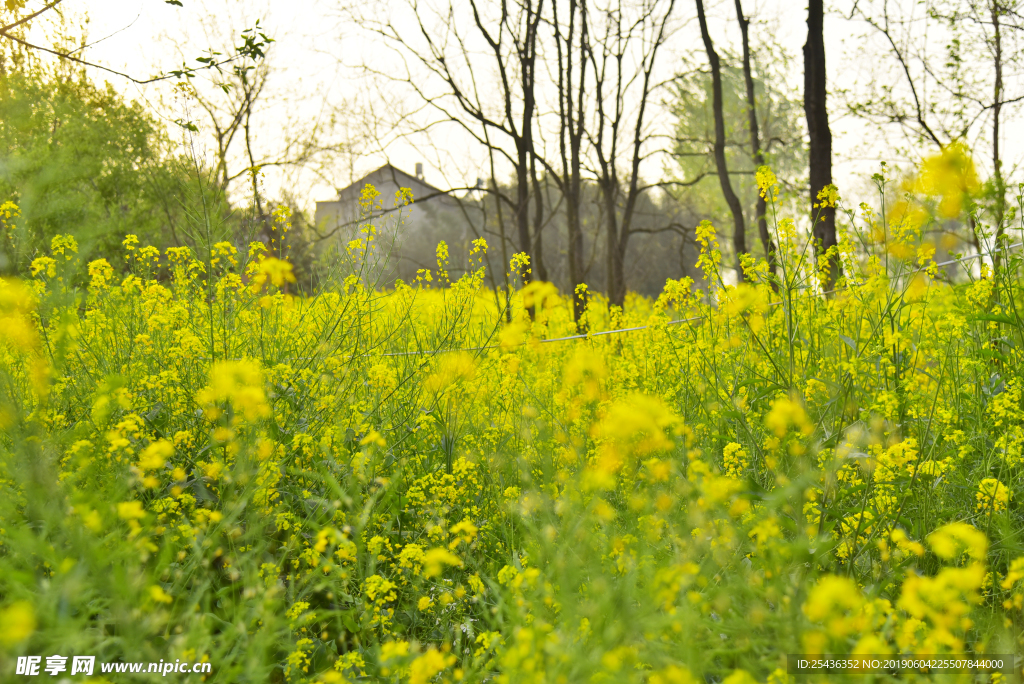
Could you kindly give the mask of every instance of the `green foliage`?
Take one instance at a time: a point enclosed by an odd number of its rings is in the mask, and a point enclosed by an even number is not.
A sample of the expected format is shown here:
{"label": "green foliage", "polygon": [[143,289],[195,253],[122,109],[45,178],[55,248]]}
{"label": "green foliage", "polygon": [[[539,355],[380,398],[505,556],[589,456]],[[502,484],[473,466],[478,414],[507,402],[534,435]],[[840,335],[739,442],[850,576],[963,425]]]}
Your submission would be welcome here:
{"label": "green foliage", "polygon": [[[676,119],[673,156],[678,165],[678,180],[688,182],[701,178],[696,184],[676,191],[679,197],[693,206],[696,213],[703,217],[725,216],[729,212],[721,193],[711,149],[714,141],[714,130],[710,74],[703,71],[692,71],[678,77],[673,84],[671,112]],[[765,75],[754,72],[754,82],[760,144],[766,161],[780,176],[784,186],[797,185],[806,173],[806,156],[802,102],[780,85],[782,78],[769,69]],[[754,177],[757,165],[752,157],[745,82],[739,59],[725,54],[722,69],[723,110],[726,133],[726,158],[734,188],[741,201],[751,236],[756,236],[755,207],[758,192]]]}
{"label": "green foliage", "polygon": [[123,234],[135,233],[147,242],[161,247],[180,244],[182,222],[181,185],[189,180],[180,163],[169,155],[170,145],[154,119],[139,103],[128,103],[108,85],[100,88],[80,74],[33,67],[0,75],[0,196],[14,200],[22,209],[15,233],[6,235],[0,257],[4,271],[23,269],[34,256],[47,248],[54,234],[75,234],[85,253],[114,258]]}
{"label": "green foliage", "polygon": [[[451,282],[446,244],[437,248],[437,268],[419,276],[442,287],[377,289],[386,270],[389,231],[364,223],[342,253],[346,269],[305,298],[288,296],[293,268],[256,243],[247,254],[219,241],[204,255],[180,247],[161,253],[126,238],[123,273],[98,260],[88,264],[89,285],[77,289],[65,278],[76,257],[69,237],[34,262],[31,282],[0,280],[0,672],[10,672],[18,655],[68,652],[116,662],[210,658],[214,682],[596,682],[786,681],[786,653],[1010,653],[1024,644],[1024,320],[1024,259],[1005,253],[1000,271],[981,268],[957,288],[938,280],[933,246],[920,238],[935,199],[951,215],[974,176],[969,164],[926,161],[920,182],[884,218],[865,205],[851,220],[865,250],[843,235],[841,292],[820,296],[821,272],[791,219],[774,224],[781,266],[775,289],[764,261],[748,260],[745,283],[725,285],[713,226],[705,221],[697,232],[708,297],[686,280],[669,282],[657,302],[634,297],[625,314],[595,296],[586,315],[589,328],[633,327],[618,335],[543,342],[576,331],[571,304],[548,283],[533,282],[513,294],[509,324],[478,268]],[[758,180],[773,203],[776,177],[765,168]]]}

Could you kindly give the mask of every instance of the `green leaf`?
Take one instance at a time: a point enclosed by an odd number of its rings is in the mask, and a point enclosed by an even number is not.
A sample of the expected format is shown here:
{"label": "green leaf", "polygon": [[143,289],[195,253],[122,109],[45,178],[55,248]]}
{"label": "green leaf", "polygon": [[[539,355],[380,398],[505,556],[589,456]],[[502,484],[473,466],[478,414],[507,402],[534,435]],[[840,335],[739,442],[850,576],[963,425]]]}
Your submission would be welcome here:
{"label": "green leaf", "polygon": [[978,355],[983,358],[990,359],[996,359],[1005,363],[1009,363],[1009,359],[1003,354],[997,351],[991,350],[983,349],[978,351]]}
{"label": "green leaf", "polygon": [[354,610],[349,610],[341,612],[341,620],[346,629],[351,633],[359,633],[359,623],[354,614]]}
{"label": "green leaf", "polygon": [[1002,323],[1012,325],[1017,325],[1016,321],[1005,314],[976,314],[969,317],[968,321],[988,321]]}

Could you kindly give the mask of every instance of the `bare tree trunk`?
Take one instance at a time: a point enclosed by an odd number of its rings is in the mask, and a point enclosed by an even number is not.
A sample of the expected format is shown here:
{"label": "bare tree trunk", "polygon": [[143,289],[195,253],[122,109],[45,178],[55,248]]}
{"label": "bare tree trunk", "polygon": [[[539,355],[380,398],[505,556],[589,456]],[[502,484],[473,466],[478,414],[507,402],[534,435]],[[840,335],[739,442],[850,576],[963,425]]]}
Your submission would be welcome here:
{"label": "bare tree trunk", "polygon": [[712,103],[715,133],[713,152],[721,188],[733,218],[734,229],[733,236],[737,277],[740,282],[745,279],[740,259],[747,251],[745,236],[745,222],[740,201],[731,184],[725,153],[725,132],[720,58],[714,48],[707,25],[704,9],[703,0],[696,0],[698,16],[702,37],[709,61],[712,75]]}
{"label": "bare tree trunk", "polygon": [[626,291],[624,280],[624,251],[620,251],[620,229],[616,200],[618,187],[617,182],[612,186],[604,188],[603,197],[606,215],[606,284],[607,294],[610,304],[623,307]]}
{"label": "bare tree trunk", "polygon": [[543,258],[543,249],[542,232],[544,225],[544,205],[540,182],[536,170],[536,155],[531,153],[531,160],[530,175],[533,188],[534,202],[534,220],[532,250],[531,251],[534,274],[539,281],[549,281]]}
{"label": "bare tree trunk", "polygon": [[[520,141],[519,159],[516,168],[517,181],[516,208],[515,216],[518,241],[518,251],[530,255],[532,250],[532,244],[529,226],[529,181],[528,160],[529,154],[524,144]],[[521,270],[520,275],[524,284],[532,281],[532,263]]]}
{"label": "bare tree trunk", "polygon": [[[568,244],[568,255],[570,282],[573,292],[573,299],[574,319],[577,323],[577,328],[581,333],[580,322],[588,304],[586,291],[577,291],[581,285],[585,285],[584,248],[583,233],[580,218],[580,199],[581,181],[578,166],[570,181],[572,195],[567,204]],[[579,158],[577,149],[576,159],[577,163]]]}
{"label": "bare tree trunk", "polygon": [[495,203],[497,223],[501,246],[501,265],[503,277],[504,303],[504,311],[506,322],[510,324],[512,320],[511,301],[511,296],[508,270],[510,266],[507,249],[508,245],[502,208],[502,199],[496,179],[495,162],[494,158],[495,149],[491,142],[489,132],[485,126],[483,134],[487,145],[490,176],[490,184]]}
{"label": "bare tree trunk", "polygon": [[[598,167],[598,183],[606,213],[607,275],[608,298],[611,304],[623,307],[626,293],[624,266],[637,200],[643,190],[639,183],[639,170],[645,139],[645,113],[653,90],[657,87],[652,79],[658,52],[669,34],[668,24],[675,6],[675,0],[667,0],[662,16],[657,16],[658,2],[642,5],[643,16],[625,26],[622,0],[618,4],[604,9],[607,21],[605,35],[592,45],[601,47],[600,59],[593,48],[587,52],[594,69],[594,84],[596,108],[596,134],[590,135]],[[640,62],[634,74],[624,74],[623,63],[628,54],[630,42],[641,42]],[[636,114],[631,126],[627,128],[626,107],[627,92],[633,83],[638,83]],[[623,186],[618,174],[617,166],[620,150],[629,152],[629,181]],[[612,100],[611,112],[605,105],[606,95]],[[620,218],[618,210],[620,194],[624,198]],[[627,144],[619,141],[628,133],[630,137]]]}
{"label": "bare tree trunk", "polygon": [[1005,191],[1005,180],[1002,173],[1002,162],[1000,154],[1000,131],[1003,90],[1003,63],[1000,15],[1003,10],[998,0],[990,0],[990,11],[993,28],[994,89],[993,106],[993,154],[995,195],[994,214],[996,230],[996,243],[993,255],[993,264],[995,271],[1000,269],[1000,256],[999,251],[1005,231],[1004,221],[1006,212]]}
{"label": "bare tree trunk", "polygon": [[[808,38],[803,48],[805,85],[804,106],[810,142],[809,157],[809,169],[811,212],[815,253],[819,257],[837,244],[835,220],[835,208],[825,205],[818,207],[818,195],[823,189],[832,184],[832,142],[826,103],[827,93],[825,50],[823,34],[823,0],[809,0],[808,13]],[[838,257],[831,259],[828,277],[823,284],[825,290],[830,290],[840,274]]]}
{"label": "bare tree trunk", "polygon": [[508,239],[506,235],[504,218],[502,210],[501,200],[498,194],[498,187],[493,174],[493,159],[491,164],[492,172],[490,183],[495,199],[497,224],[501,243],[502,267],[504,282],[504,296],[505,314],[506,322],[511,323],[512,317],[512,313],[510,299],[511,295],[510,290],[508,269],[510,260],[508,256],[507,247]]}
{"label": "bare tree trunk", "polygon": [[[528,213],[531,177],[531,163],[534,158],[533,126],[536,106],[536,65],[538,30],[544,0],[539,1],[536,9],[532,5],[531,0],[527,0],[521,4],[524,14],[526,31],[522,44],[518,46],[517,57],[521,73],[523,105],[520,131],[518,136],[514,135],[517,151],[517,206],[516,217],[520,251],[532,256],[534,252]],[[533,269],[537,267],[537,263],[532,263],[521,274],[523,283],[529,283],[533,278]],[[511,106],[507,100],[506,105],[508,120],[512,122]]]}
{"label": "bare tree trunk", "polygon": [[[441,40],[424,21],[421,6],[414,0],[409,0],[409,9],[416,22],[411,31],[423,39],[425,46],[419,49],[413,47],[417,42],[391,23],[366,16],[360,20],[395,47],[411,57],[447,87],[444,95],[430,94],[421,89],[410,71],[396,77],[396,81],[409,84],[428,106],[436,107],[449,120],[470,131],[478,124],[486,131],[476,139],[512,162],[516,178],[514,199],[508,201],[513,217],[515,250],[535,257],[530,227],[531,164],[537,156],[534,138],[535,131],[538,34],[545,0],[518,0],[500,3],[500,17],[490,23],[486,17],[491,13],[480,0],[469,0],[468,6],[474,25],[473,35],[487,46],[485,53],[469,47],[465,38],[449,23],[449,33]],[[485,104],[475,76],[476,68],[491,69],[498,86],[499,108],[492,101]],[[515,148],[507,151],[491,139],[488,129],[501,133]],[[520,271],[523,282],[530,282],[535,263]],[[459,68],[452,66],[463,61],[468,62],[469,74],[464,80]],[[451,108],[441,105],[448,97],[457,105]],[[501,116],[492,116],[492,110],[500,111]]]}
{"label": "bare tree trunk", "polygon": [[[765,159],[760,144],[754,82],[752,75],[749,35],[749,19],[744,17],[741,0],[735,0],[736,10],[741,32],[743,60],[743,69],[748,111],[748,121],[751,143],[751,152],[755,166],[759,168],[765,165]],[[767,199],[758,193],[755,208],[755,217],[761,242],[764,250],[771,275],[777,276],[777,260],[776,247],[768,228],[766,213],[767,209]],[[772,288],[778,291],[778,284],[772,279]]]}
{"label": "bare tree trunk", "polygon": [[[588,30],[587,9],[585,0],[580,0],[580,71],[577,89],[576,122],[574,128],[569,131],[570,155],[570,173],[569,182],[571,214],[568,218],[569,228],[569,244],[568,253],[571,285],[573,289],[574,315],[579,331],[579,323],[588,303],[586,292],[575,292],[583,284],[586,274],[583,260],[584,254],[584,242],[580,216],[580,208],[582,192],[581,163],[581,150],[584,131],[583,123],[586,89],[586,61],[584,52],[588,42]],[[567,82],[567,103],[571,108],[572,84],[571,76]]]}
{"label": "bare tree trunk", "polygon": [[[559,185],[566,203],[567,243],[568,266],[574,318],[578,331],[583,332],[581,321],[587,305],[586,292],[576,292],[584,282],[586,271],[583,261],[584,243],[580,215],[581,189],[581,149],[584,130],[583,120],[586,94],[586,78],[588,39],[586,0],[569,0],[568,16],[564,37],[560,30],[557,0],[552,0],[552,11],[558,69],[559,114],[560,118],[559,147],[562,168]],[[578,48],[578,81],[574,84],[574,54]]]}

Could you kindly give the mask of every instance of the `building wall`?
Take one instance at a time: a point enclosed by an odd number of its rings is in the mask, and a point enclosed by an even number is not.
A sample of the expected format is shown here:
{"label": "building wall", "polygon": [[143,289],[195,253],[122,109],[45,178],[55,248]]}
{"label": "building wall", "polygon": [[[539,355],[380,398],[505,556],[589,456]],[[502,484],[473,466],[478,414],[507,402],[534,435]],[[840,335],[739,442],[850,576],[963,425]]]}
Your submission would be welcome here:
{"label": "building wall", "polygon": [[[458,201],[413,176],[386,165],[339,192],[338,200],[316,202],[315,221],[320,235],[331,233],[341,253],[368,220],[377,228],[378,244],[389,252],[387,264],[383,265],[382,284],[391,285],[397,277],[409,283],[415,278],[417,270],[424,268],[436,269],[436,246],[443,239],[449,246],[450,262],[455,266],[453,276],[461,271],[462,255],[474,235]],[[364,214],[359,202],[364,188],[369,183],[380,193],[378,201],[382,208],[375,207],[368,215]],[[413,195],[413,204],[395,208],[395,196],[402,188],[409,188]]]}
{"label": "building wall", "polygon": [[[503,204],[504,231],[499,230],[497,199],[485,193],[467,193],[467,197],[451,197],[408,174],[385,166],[340,192],[338,201],[317,202],[316,221],[321,234],[332,231],[341,254],[362,226],[359,199],[366,182],[378,189],[385,212],[376,211],[369,217],[377,229],[378,244],[391,247],[386,262],[367,279],[377,286],[390,287],[399,278],[410,284],[420,269],[437,270],[436,247],[442,239],[448,246],[448,272],[452,281],[462,276],[468,268],[477,269],[479,262],[468,259],[472,240],[481,235],[488,243],[485,283],[490,287],[504,286],[509,257],[519,251],[514,213]],[[695,267],[697,255],[692,236],[665,229],[670,225],[695,226],[698,218],[670,201],[643,194],[635,211],[634,228],[644,230],[631,236],[624,269],[628,289],[654,298],[661,292],[667,279],[688,276],[699,282],[702,276]],[[607,281],[603,207],[595,185],[585,185],[580,217],[584,236],[584,281],[594,290],[603,290]],[[568,270],[568,239],[564,204],[553,187],[545,200],[545,226],[543,230],[543,258],[547,278],[564,293],[572,291]],[[415,202],[398,213],[392,206],[396,191],[404,187],[411,188]],[[533,205],[529,206],[529,217],[533,220]],[[502,250],[502,233],[507,244]]]}

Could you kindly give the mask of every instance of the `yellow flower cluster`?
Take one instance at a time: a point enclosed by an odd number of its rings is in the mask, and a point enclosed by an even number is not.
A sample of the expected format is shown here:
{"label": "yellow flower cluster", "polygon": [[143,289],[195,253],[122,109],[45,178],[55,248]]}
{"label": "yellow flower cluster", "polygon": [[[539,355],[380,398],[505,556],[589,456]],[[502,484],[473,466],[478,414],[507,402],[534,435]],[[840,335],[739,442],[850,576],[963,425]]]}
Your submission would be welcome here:
{"label": "yellow flower cluster", "polygon": [[[797,221],[777,221],[778,276],[761,259],[744,259],[745,282],[727,283],[713,225],[697,230],[704,281],[672,280],[656,302],[630,295],[623,310],[588,289],[563,295],[549,282],[494,292],[484,287],[480,242],[465,276],[449,284],[451,251],[439,245],[437,277],[383,291],[362,270],[306,296],[285,292],[296,275],[280,246],[213,244],[202,259],[185,247],[159,254],[129,235],[123,275],[104,259],[80,265],[74,241],[63,235],[30,266],[31,280],[0,280],[0,579],[0,647],[39,649],[75,615],[105,627],[76,632],[81,644],[114,649],[110,634],[131,634],[137,644],[160,644],[162,659],[209,653],[226,681],[561,682],[785,682],[785,653],[941,654],[1024,648],[1024,559],[1016,540],[1024,447],[1024,345],[1014,307],[1020,295],[1020,258],[961,285],[935,279],[922,221],[940,220],[974,192],[967,163],[947,150],[906,192],[944,197],[935,216],[927,197],[914,197],[901,217],[862,210],[864,243],[843,236],[841,288],[825,297],[804,249],[809,238]],[[367,259],[379,233],[368,217],[357,249],[338,249],[338,258]],[[589,329],[631,328],[620,334],[574,338],[581,302]],[[756,180],[767,201],[777,202],[777,178],[763,167]],[[518,254],[509,265],[509,283],[528,273],[529,256]],[[367,214],[381,206],[372,188],[362,195]],[[274,214],[281,237],[291,225],[287,210]],[[837,191],[828,189],[819,201],[842,208]]]}

